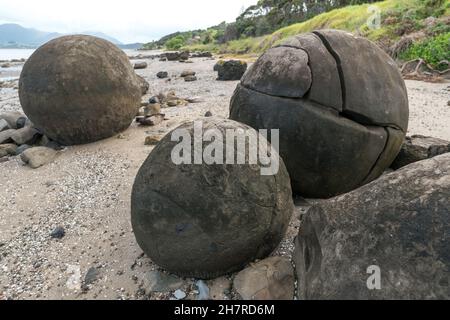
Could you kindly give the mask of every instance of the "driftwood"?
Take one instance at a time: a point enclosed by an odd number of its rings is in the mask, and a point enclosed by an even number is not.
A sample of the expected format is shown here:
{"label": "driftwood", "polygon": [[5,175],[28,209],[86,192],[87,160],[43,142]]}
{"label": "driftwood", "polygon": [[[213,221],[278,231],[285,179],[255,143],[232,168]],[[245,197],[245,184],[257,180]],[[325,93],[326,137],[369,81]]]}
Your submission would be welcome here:
{"label": "driftwood", "polygon": [[[434,68],[423,59],[419,58],[408,61],[403,64],[401,68],[401,72],[404,78],[407,79],[421,80],[433,82],[441,82],[445,79],[450,79],[450,68],[441,71]],[[444,60],[440,62],[439,61],[439,65],[450,65],[449,61]]]}

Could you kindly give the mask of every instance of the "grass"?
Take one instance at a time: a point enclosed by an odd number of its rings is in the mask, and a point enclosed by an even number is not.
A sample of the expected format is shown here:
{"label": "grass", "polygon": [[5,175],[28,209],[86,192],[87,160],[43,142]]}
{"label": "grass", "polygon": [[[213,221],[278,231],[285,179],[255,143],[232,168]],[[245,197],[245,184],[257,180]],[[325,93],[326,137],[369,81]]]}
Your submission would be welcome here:
{"label": "grass", "polygon": [[440,69],[446,68],[446,66],[439,66],[439,62],[445,60],[450,61],[450,32],[447,32],[414,44],[401,55],[402,60],[411,60],[420,57],[430,64]]}
{"label": "grass", "polygon": [[[257,38],[248,38],[232,41],[222,44],[193,45],[184,48],[193,51],[210,51],[223,54],[225,53],[232,54],[259,54],[271,47],[281,42],[288,37],[303,33],[309,32],[314,30],[327,28],[338,29],[356,33],[374,41],[383,40],[396,41],[399,37],[399,29],[408,27],[413,30],[423,28],[422,20],[431,15],[438,16],[449,15],[450,9],[450,4],[445,2],[437,9],[430,6],[428,2],[434,0],[386,0],[372,4],[355,5],[333,10],[329,12],[321,14],[305,22],[294,24],[279,30],[270,35]],[[369,10],[370,6],[375,6],[380,10],[381,16],[381,27],[377,29],[371,28],[367,25],[367,20],[374,13]],[[389,16],[393,18],[390,23],[384,23]],[[419,52],[419,49],[413,52]]]}

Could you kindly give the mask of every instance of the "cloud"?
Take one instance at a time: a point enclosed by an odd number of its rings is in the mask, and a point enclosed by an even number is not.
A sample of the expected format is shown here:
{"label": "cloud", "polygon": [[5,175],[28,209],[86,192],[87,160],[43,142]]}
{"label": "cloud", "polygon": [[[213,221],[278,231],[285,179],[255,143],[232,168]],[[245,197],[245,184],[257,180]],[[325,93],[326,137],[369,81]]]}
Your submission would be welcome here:
{"label": "cloud", "polygon": [[233,21],[239,14],[242,8],[256,3],[258,0],[164,0],[160,1],[146,0],[121,1],[103,0],[70,0],[66,1],[44,0],[0,0],[0,21],[18,23],[24,26],[49,31],[68,33],[87,31],[96,31],[103,32],[117,38],[123,42],[145,42],[156,39],[171,32],[203,28],[218,24],[223,21]]}

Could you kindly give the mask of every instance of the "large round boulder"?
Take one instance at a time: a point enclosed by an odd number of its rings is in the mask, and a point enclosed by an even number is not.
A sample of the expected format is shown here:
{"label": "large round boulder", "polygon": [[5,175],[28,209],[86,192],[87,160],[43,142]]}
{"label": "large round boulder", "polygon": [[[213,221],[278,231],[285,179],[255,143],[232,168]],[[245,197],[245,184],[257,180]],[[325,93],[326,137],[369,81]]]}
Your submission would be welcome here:
{"label": "large round boulder", "polygon": [[[192,148],[191,152],[184,150],[192,161],[195,149],[205,153],[212,147],[214,142],[205,142],[202,149],[196,149],[195,126],[192,122],[182,125],[164,137],[151,153],[140,169],[133,185],[131,203],[131,216],[132,226],[138,243],[143,250],[154,262],[171,272],[181,276],[201,278],[213,278],[240,269],[253,260],[267,256],[275,249],[281,240],[288,225],[293,209],[289,177],[285,167],[275,150],[268,150],[272,157],[279,160],[279,170],[272,175],[262,175],[260,170],[264,167],[259,160],[251,165],[248,140],[245,153],[230,139],[226,138],[227,129],[241,137],[248,133],[257,135],[255,130],[245,125],[234,121],[211,117],[202,119],[204,136],[214,133],[217,156],[222,153],[219,149],[223,147],[223,156],[232,149],[224,148],[234,144],[234,155],[245,155],[245,163],[231,164],[204,161],[200,164],[175,164],[172,155],[181,153],[177,135],[183,134],[186,144]],[[260,135],[259,139],[268,145],[267,140]]]}
{"label": "large round boulder", "polygon": [[293,257],[297,269],[299,299],[450,299],[450,265],[450,153],[432,158],[408,165],[352,192],[332,199],[322,201],[307,212],[303,219],[295,244],[296,248]]}
{"label": "large round boulder", "polygon": [[19,92],[20,100],[23,110],[36,127],[42,130],[48,137],[65,145],[83,144],[109,137],[125,129],[130,125],[140,103],[141,91],[137,77],[125,53],[110,42],[96,37],[81,35],[73,35],[60,37],[45,44],[36,50],[24,65],[19,82]]}
{"label": "large round boulder", "polygon": [[257,129],[280,129],[280,153],[290,174],[293,191],[306,197],[325,198],[350,191],[378,177],[392,162],[400,149],[408,124],[408,100],[404,82],[393,60],[372,42],[345,32],[333,30],[322,30],[298,35],[267,51],[249,68],[237,88],[231,101],[230,118],[247,124]]}

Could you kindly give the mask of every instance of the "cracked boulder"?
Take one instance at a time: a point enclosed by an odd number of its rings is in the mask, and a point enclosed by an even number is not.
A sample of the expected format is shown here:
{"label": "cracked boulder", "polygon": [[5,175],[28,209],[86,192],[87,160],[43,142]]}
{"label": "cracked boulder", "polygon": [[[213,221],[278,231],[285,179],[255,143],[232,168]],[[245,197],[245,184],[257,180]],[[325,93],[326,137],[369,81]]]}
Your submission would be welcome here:
{"label": "cracked boulder", "polygon": [[237,87],[231,101],[230,118],[248,125],[256,129],[279,129],[279,151],[289,172],[293,191],[306,197],[327,198],[350,191],[379,177],[397,156],[407,130],[409,116],[407,94],[404,82],[393,60],[372,42],[341,31],[321,30],[311,33],[298,35],[267,51],[250,67]]}
{"label": "cracked boulder", "polygon": [[[190,122],[182,125],[163,138],[153,150],[140,169],[133,185],[131,203],[131,221],[136,240],[145,253],[158,265],[175,274],[185,277],[209,279],[242,269],[249,262],[266,257],[278,246],[287,228],[293,209],[289,177],[283,162],[279,161],[279,170],[273,175],[261,175],[263,164],[258,161],[250,165],[249,142],[246,143],[244,164],[220,164],[220,160],[201,164],[175,164],[171,153],[181,153],[177,148],[179,139],[171,139],[173,134],[183,134],[183,140],[187,138],[183,152],[192,162],[194,150],[194,124]],[[243,124],[230,120],[209,117],[202,119],[204,134],[215,132],[219,138],[215,139],[216,153],[221,154],[220,149],[229,143],[234,145],[235,155],[243,153],[237,149],[237,144],[226,140],[226,130],[231,130],[239,136],[247,133],[259,137],[255,130]],[[210,153],[214,143],[204,143],[203,149],[203,154]],[[272,159],[279,159],[278,154],[271,148]],[[267,143],[264,137],[259,136],[263,143]]]}
{"label": "cracked boulder", "polygon": [[48,42],[36,50],[24,65],[19,82],[19,94],[22,108],[32,123],[51,139],[64,145],[85,144],[109,137],[126,129],[131,123],[136,113],[136,108],[140,105],[141,89],[138,79],[125,53],[113,44],[105,40],[90,36],[80,35],[72,35],[58,38]]}
{"label": "cracked boulder", "polygon": [[295,250],[293,255],[298,281],[298,299],[331,299],[335,300],[348,299],[449,299],[450,241],[450,153],[411,164],[389,174],[384,175],[377,180],[347,194],[319,202],[305,214],[295,242]]}

